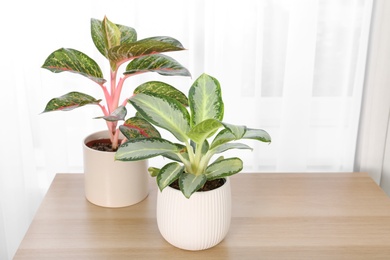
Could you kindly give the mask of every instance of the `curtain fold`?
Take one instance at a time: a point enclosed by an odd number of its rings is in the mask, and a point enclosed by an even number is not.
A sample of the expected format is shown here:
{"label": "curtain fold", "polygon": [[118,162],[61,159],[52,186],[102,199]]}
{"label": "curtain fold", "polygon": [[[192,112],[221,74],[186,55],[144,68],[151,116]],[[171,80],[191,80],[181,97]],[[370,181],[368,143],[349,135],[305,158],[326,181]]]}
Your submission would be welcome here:
{"label": "curtain fold", "polygon": [[[112,21],[137,28],[139,39],[157,35],[167,35],[179,39],[188,50],[170,54],[192,72],[192,78],[168,77],[152,74],[135,76],[128,81],[123,90],[123,97],[130,96],[134,88],[146,80],[162,80],[177,87],[186,93],[193,81],[204,72],[216,77],[221,83],[225,105],[225,121],[265,129],[271,134],[273,141],[270,145],[248,142],[254,151],[229,151],[228,155],[242,157],[245,167],[243,172],[295,172],[299,171],[318,172],[352,171],[360,109],[372,0],[244,0],[239,2],[231,0],[168,0],[163,2],[155,0],[117,0],[109,3],[105,0],[83,1],[70,0],[58,10],[58,4],[44,1],[15,0],[0,4],[6,15],[1,17],[7,39],[0,43],[6,57],[0,60],[3,83],[2,122],[1,135],[6,137],[3,142],[11,153],[2,152],[0,168],[0,259],[11,259],[55,173],[77,173],[83,171],[81,143],[84,137],[94,131],[105,129],[104,121],[91,119],[100,115],[100,110],[90,105],[73,111],[40,114],[48,100],[72,91],[81,91],[101,99],[100,88],[84,77],[64,72],[56,75],[40,67],[52,51],[62,47],[78,49],[97,61],[107,77],[108,64],[96,49],[90,37],[89,18],[101,19],[106,15]],[[160,159],[152,159],[150,164],[164,164]]]}
{"label": "curtain fold", "polygon": [[373,13],[372,26],[370,41],[370,46],[368,55],[364,94],[359,131],[355,164],[355,171],[361,171],[368,172],[377,184],[381,186],[388,195],[390,195],[390,104],[389,100],[390,94],[390,75],[388,69],[390,65],[390,22],[389,18],[390,12],[390,3],[387,1],[379,0],[375,2]]}

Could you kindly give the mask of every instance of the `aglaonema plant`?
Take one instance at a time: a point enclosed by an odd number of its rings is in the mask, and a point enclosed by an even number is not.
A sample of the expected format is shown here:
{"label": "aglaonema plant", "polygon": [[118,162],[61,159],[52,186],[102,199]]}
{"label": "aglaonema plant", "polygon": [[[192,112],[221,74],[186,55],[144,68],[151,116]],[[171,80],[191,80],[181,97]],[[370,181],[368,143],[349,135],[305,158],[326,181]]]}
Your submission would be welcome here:
{"label": "aglaonema plant", "polygon": [[145,120],[158,127],[168,130],[178,140],[174,141],[158,137],[130,139],[121,145],[115,155],[116,160],[125,161],[137,161],[161,155],[172,160],[160,169],[155,167],[150,167],[149,171],[152,176],[156,177],[158,186],[161,191],[178,179],[180,189],[186,198],[190,198],[192,194],[202,188],[207,181],[223,178],[240,172],[243,168],[243,161],[238,157],[228,158],[220,156],[211,162],[214,156],[231,149],[253,149],[246,144],[237,141],[241,139],[252,139],[267,143],[271,142],[271,137],[265,130],[249,128],[245,126],[229,124],[223,121],[224,111],[224,104],[222,98],[220,85],[217,79],[206,74],[202,74],[192,85],[189,91],[188,98],[189,110],[183,103],[161,93],[151,93],[146,91],[134,95],[128,100]]}
{"label": "aglaonema plant", "polygon": [[[99,106],[102,112],[102,116],[96,117],[105,119],[110,137],[112,149],[116,150],[118,146],[118,140],[119,134],[118,121],[125,119],[127,112],[126,105],[128,99],[120,100],[123,87],[125,82],[129,77],[143,73],[150,72],[155,72],[165,76],[190,76],[189,71],[174,59],[160,53],[185,50],[180,42],[172,37],[162,36],[153,37],[137,40],[137,34],[135,29],[127,26],[112,23],[105,16],[103,20],[91,19],[91,36],[94,44],[98,50],[108,61],[110,66],[109,77],[107,81],[103,76],[102,71],[98,64],[91,58],[85,54],[77,50],[68,48],[62,48],[55,51],[48,56],[42,67],[55,73],[66,72],[72,72],[86,77],[94,82],[101,88],[106,103],[102,103],[102,99],[97,99],[87,94],[79,92],[71,92],[59,97],[53,99],[48,102],[43,112],[60,111],[67,111],[87,105],[95,105]],[[153,90],[156,92],[171,92],[174,98],[176,93],[174,88],[167,84],[159,84],[159,89]],[[138,128],[143,126],[145,122],[141,119],[126,121],[125,125],[132,128]],[[118,79],[119,68],[127,62],[127,65],[122,75]],[[155,84],[148,84],[149,88],[155,86]]]}

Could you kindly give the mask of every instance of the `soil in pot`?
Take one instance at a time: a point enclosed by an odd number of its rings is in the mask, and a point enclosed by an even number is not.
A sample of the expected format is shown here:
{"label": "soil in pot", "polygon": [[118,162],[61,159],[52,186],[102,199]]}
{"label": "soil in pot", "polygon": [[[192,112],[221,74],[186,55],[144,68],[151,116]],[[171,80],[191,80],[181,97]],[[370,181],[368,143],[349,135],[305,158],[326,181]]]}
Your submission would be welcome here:
{"label": "soil in pot", "polygon": [[[100,151],[113,152],[114,152],[118,149],[113,150],[112,145],[110,139],[99,139],[97,140],[93,140],[86,143],[86,146],[92,149]],[[122,140],[119,140],[119,144],[121,141]]]}
{"label": "soil in pot", "polygon": [[[214,179],[216,180],[207,181],[202,188],[198,190],[198,192],[207,191],[213,190],[218,188],[222,186],[226,181],[225,179]],[[169,186],[175,189],[180,190],[178,180],[177,180],[170,184]]]}

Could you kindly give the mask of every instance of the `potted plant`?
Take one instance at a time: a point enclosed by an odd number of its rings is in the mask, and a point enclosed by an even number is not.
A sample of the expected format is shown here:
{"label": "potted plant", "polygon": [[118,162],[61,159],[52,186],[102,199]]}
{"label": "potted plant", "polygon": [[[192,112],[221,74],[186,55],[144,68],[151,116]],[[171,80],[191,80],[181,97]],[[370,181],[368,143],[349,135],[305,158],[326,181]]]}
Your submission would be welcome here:
{"label": "potted plant", "polygon": [[203,73],[191,86],[188,96],[189,110],[176,100],[162,94],[150,93],[146,92],[134,95],[129,100],[143,118],[155,126],[168,130],[175,137],[176,141],[165,139],[160,137],[131,139],[121,145],[115,155],[116,160],[125,161],[137,161],[161,155],[173,160],[161,168],[149,167],[149,173],[155,177],[159,188],[157,204],[157,220],[159,229],[162,235],[168,242],[177,247],[189,250],[201,250],[209,248],[219,243],[226,235],[230,226],[231,208],[230,185],[229,176],[240,172],[244,166],[242,160],[236,157],[231,158],[213,157],[231,149],[251,149],[247,144],[234,142],[241,139],[251,139],[270,143],[271,139],[269,134],[264,130],[229,124],[223,121],[224,109],[220,85],[216,78]]}
{"label": "potted plant", "polygon": [[[91,36],[94,44],[98,50],[107,60],[110,68],[108,81],[104,78],[102,70],[94,60],[82,52],[68,48],[61,48],[51,53],[45,61],[42,67],[55,73],[70,72],[86,77],[96,83],[102,90],[104,102],[87,94],[79,92],[71,92],[59,97],[51,99],[47,104],[43,112],[60,111],[67,111],[87,105],[96,105],[102,110],[102,116],[96,117],[106,120],[107,130],[93,133],[85,138],[83,145],[85,184],[85,193],[88,200],[97,205],[109,207],[121,207],[134,204],[144,199],[148,193],[147,162],[143,161],[130,163],[132,167],[124,163],[114,161],[114,154],[123,138],[119,130],[119,121],[125,120],[127,99],[120,100],[123,86],[127,79],[132,76],[148,72],[155,72],[167,76],[190,76],[189,71],[174,59],[160,53],[165,52],[185,50],[182,44],[174,38],[163,36],[152,37],[138,40],[136,30],[130,27],[112,23],[105,16],[103,20],[91,19]],[[146,125],[150,128],[149,134],[153,134],[153,127],[141,118],[129,118],[122,127],[130,129],[137,129]],[[166,83],[162,88],[155,90],[172,93],[173,97],[177,96],[176,90]],[[126,65],[123,74],[119,79],[119,69]],[[155,86],[151,81],[145,88],[149,89]]]}

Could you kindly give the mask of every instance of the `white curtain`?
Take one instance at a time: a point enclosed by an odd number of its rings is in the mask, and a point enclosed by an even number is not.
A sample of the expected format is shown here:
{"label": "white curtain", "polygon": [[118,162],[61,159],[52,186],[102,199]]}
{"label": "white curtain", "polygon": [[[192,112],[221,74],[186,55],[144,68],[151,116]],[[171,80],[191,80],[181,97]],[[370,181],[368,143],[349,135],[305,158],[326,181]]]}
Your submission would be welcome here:
{"label": "white curtain", "polygon": [[[1,152],[0,179],[0,259],[11,259],[55,173],[73,173],[82,172],[81,140],[90,132],[104,129],[104,121],[91,119],[99,114],[99,110],[91,106],[68,112],[40,113],[48,100],[74,90],[85,92],[95,97],[101,97],[100,89],[87,79],[68,73],[55,74],[40,68],[48,54],[58,48],[67,47],[83,51],[101,64],[105,62],[94,46],[90,37],[89,21],[91,17],[101,19],[106,15],[112,21],[137,28],[139,38],[166,34],[179,39],[188,50],[171,54],[191,71],[193,78],[169,78],[150,74],[135,77],[124,89],[123,96],[129,95],[136,86],[146,80],[163,80],[186,92],[194,79],[205,72],[218,78],[222,86],[225,105],[225,121],[265,129],[271,134],[273,141],[271,145],[249,142],[255,151],[237,151],[245,164],[244,172],[317,172],[352,171],[355,153],[367,46],[371,14],[372,0],[252,0],[234,1],[202,0],[180,1],[135,0],[117,1],[97,0],[83,1],[69,0],[65,2],[14,0],[1,3],[3,36],[0,45],[4,55],[0,58],[2,81],[2,115],[1,132],[3,148]],[[160,162],[157,158],[149,164]],[[107,71],[107,64],[101,68]]]}
{"label": "white curtain", "polygon": [[355,163],[355,171],[361,171],[368,172],[378,185],[390,196],[390,98],[390,90],[389,86],[390,82],[390,75],[389,71],[390,63],[390,2],[385,0],[376,0],[373,10],[372,29],[370,35],[370,40],[366,74],[364,94],[358,140],[358,144]]}

